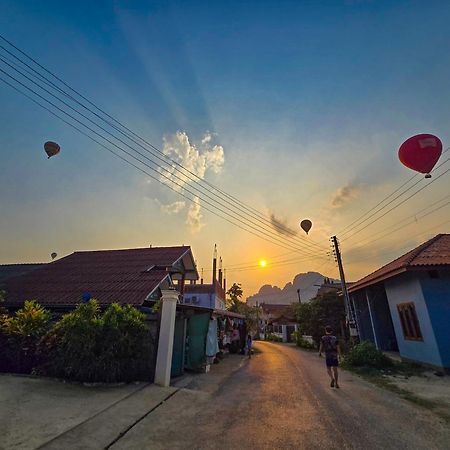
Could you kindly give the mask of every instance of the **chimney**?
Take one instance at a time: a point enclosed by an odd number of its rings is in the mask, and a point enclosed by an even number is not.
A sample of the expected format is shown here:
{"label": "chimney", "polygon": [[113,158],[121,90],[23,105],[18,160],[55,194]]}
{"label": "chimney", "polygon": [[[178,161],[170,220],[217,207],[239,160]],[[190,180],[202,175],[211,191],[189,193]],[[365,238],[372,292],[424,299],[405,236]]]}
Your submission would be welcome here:
{"label": "chimney", "polygon": [[218,279],[218,283],[221,288],[222,286],[222,259],[220,256],[219,260],[219,264]]}
{"label": "chimney", "polygon": [[217,263],[217,246],[215,243],[214,249],[213,264],[212,283],[213,287],[216,283],[216,279]]}
{"label": "chimney", "polygon": [[224,292],[226,296],[226,269],[224,269],[223,273],[224,273],[223,286]]}

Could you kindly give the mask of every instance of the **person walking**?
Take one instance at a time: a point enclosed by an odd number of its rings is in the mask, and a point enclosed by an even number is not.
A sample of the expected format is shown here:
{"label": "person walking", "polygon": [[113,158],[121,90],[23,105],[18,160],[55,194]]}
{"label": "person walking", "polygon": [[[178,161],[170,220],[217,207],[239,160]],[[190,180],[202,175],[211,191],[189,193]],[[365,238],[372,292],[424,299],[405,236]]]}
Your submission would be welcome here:
{"label": "person walking", "polygon": [[246,340],[246,347],[248,354],[249,359],[251,358],[252,346],[252,339],[251,334],[248,334]]}
{"label": "person walking", "polygon": [[325,356],[326,362],[327,372],[331,380],[330,386],[332,387],[339,388],[338,379],[338,366],[339,364],[338,357],[341,357],[341,352],[339,344],[337,337],[333,335],[333,331],[331,326],[326,326],[325,329],[326,334],[322,336],[320,344],[319,352],[319,356],[322,356],[322,352],[325,352]]}

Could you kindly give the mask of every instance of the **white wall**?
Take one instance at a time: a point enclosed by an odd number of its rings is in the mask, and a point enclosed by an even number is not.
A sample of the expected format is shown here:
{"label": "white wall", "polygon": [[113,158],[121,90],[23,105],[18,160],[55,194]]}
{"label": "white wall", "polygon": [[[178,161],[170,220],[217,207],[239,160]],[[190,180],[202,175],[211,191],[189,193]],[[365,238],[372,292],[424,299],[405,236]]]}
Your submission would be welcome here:
{"label": "white wall", "polygon": [[[438,366],[442,366],[442,362],[436,341],[425,300],[423,294],[421,285],[417,274],[405,273],[384,282],[385,287],[392,319],[399,349],[400,355],[405,358]],[[417,316],[422,334],[423,341],[417,341],[405,340],[397,308],[398,303],[414,302]]]}

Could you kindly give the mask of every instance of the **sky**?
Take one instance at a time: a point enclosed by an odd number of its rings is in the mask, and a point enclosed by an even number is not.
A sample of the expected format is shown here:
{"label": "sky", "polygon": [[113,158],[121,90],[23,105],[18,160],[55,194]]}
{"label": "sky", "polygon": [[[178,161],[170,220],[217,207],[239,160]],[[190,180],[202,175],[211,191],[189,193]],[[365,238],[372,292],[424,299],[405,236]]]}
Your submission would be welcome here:
{"label": "sky", "polygon": [[[376,216],[363,223],[368,227],[355,234],[351,224],[415,174],[400,164],[396,152],[407,137],[420,133],[433,133],[449,148],[450,10],[449,2],[381,1],[359,1],[133,2],[46,2],[0,0],[0,33],[90,100],[191,172],[291,230],[297,249],[273,228],[269,232],[283,248],[259,238],[211,213],[204,198],[193,204],[180,195],[193,184],[184,177],[172,191],[157,181],[167,181],[159,172],[154,180],[127,164],[0,82],[0,263],[48,262],[53,251],[60,257],[81,250],[191,244],[199,269],[204,268],[204,280],[211,278],[211,260],[215,243],[227,272],[227,283],[242,283],[245,298],[266,283],[282,287],[298,273],[317,270],[327,276],[338,277],[335,261],[327,255],[330,235],[340,238],[347,279],[353,282],[438,233],[450,231],[449,174],[441,177],[403,204],[372,223]],[[47,160],[42,144],[49,140],[59,142],[62,153]],[[299,227],[300,220],[310,218],[314,226],[307,237]],[[236,207],[233,220],[242,223],[249,214],[242,206]],[[417,177],[417,189],[430,182]],[[214,200],[218,196],[210,186],[207,193]],[[262,258],[268,262],[265,268],[257,266]]]}

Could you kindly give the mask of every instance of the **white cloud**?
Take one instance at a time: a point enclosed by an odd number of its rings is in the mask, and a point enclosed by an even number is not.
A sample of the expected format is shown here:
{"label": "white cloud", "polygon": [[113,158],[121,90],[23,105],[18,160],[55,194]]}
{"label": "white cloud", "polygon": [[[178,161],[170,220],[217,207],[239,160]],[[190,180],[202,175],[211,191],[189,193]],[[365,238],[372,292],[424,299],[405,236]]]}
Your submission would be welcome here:
{"label": "white cloud", "polygon": [[[168,184],[167,176],[177,184],[170,184],[176,191],[181,192],[188,186],[191,186],[191,190],[197,187],[195,182],[199,182],[198,178],[203,180],[208,172],[218,174],[222,171],[224,164],[224,150],[221,145],[213,144],[214,135],[209,132],[205,133],[199,146],[192,143],[187,133],[183,131],[178,131],[174,134],[164,136],[162,150],[164,154],[177,163],[187,169],[187,171],[174,164],[166,171],[160,170],[160,178],[163,183]],[[202,222],[201,207],[199,203],[194,203],[189,208],[186,222],[190,227],[192,232],[197,232],[205,225]],[[180,201],[165,205],[161,205],[161,210],[167,213],[172,214],[177,213],[184,209],[185,202]],[[199,202],[199,198],[195,197],[196,201]]]}
{"label": "white cloud", "polygon": [[183,201],[175,201],[175,202],[168,204],[161,204],[160,207],[161,211],[167,214],[176,214],[186,207],[186,203]]}
{"label": "white cloud", "polygon": [[200,231],[204,227],[204,223],[201,222],[203,217],[201,213],[201,208],[198,197],[195,197],[195,202],[190,205],[187,216],[186,224],[188,224],[192,233],[196,233]]}

